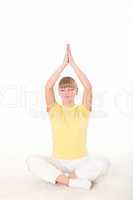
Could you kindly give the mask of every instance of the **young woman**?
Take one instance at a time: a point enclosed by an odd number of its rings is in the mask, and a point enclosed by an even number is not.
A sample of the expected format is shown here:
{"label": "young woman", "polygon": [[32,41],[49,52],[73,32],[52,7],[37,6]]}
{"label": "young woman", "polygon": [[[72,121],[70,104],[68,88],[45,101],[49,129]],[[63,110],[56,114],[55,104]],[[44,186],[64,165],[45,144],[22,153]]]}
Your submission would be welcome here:
{"label": "young woman", "polygon": [[[29,155],[26,161],[29,170],[35,175],[50,183],[56,184],[61,184],[66,185],[72,187],[91,189],[107,172],[110,166],[110,161],[105,158],[93,158],[89,155],[86,142],[87,136],[87,132],[88,122],[92,108],[92,87],[90,82],[87,77],[75,63],[70,50],[70,45],[67,45],[66,51],[62,65],[56,70],[48,80],[45,86],[45,97],[47,106],[47,110],[51,124],[52,129],[53,141],[53,150],[51,156],[37,155]],[[63,71],[68,64],[70,64],[84,87],[84,91],[81,105],[75,105],[75,97],[78,93],[78,89],[76,81],[72,77],[68,76],[62,78],[59,83],[58,91],[62,101],[62,105],[56,101],[53,88],[62,71]]]}

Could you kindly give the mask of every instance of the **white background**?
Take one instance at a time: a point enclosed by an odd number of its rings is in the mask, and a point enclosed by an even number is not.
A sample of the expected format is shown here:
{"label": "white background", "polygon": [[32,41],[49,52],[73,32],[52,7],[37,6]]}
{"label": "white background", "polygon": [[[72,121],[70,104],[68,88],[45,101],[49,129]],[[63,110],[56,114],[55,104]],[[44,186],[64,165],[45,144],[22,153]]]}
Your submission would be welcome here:
{"label": "white background", "polygon": [[[91,116],[88,129],[88,150],[93,153],[97,152],[109,156],[127,156],[133,152],[132,141],[133,127],[132,129],[133,117],[133,78],[132,74],[133,60],[133,2],[124,0],[101,1],[95,0],[91,1],[87,0],[58,0],[54,1],[50,0],[36,1],[25,0],[21,1],[15,0],[9,1],[5,0],[0,2],[0,140],[1,152],[21,151],[21,145],[28,152],[42,152],[46,154],[51,152],[51,130],[48,117],[44,95],[44,87],[48,79],[55,70],[59,67],[63,60],[66,44],[70,44],[74,59],[81,69],[85,72],[93,87],[93,103]],[[78,83],[79,89],[79,95],[75,102],[80,103],[82,99],[82,86],[71,67],[68,65],[61,76],[68,74],[74,76]],[[60,102],[57,92],[58,80],[55,87],[56,99]],[[35,147],[30,149],[30,145]]]}
{"label": "white background", "polygon": [[[118,199],[125,200],[133,200],[132,190],[133,182],[133,119],[133,48],[133,0],[127,0],[64,0],[1,0],[0,3],[0,189],[0,199],[4,200],[33,199],[56,199],[60,200],[64,199],[64,193],[66,199],[84,199],[113,200]],[[25,160],[29,154],[39,153],[47,155],[51,153],[52,147],[52,138],[51,127],[49,121],[44,94],[44,88],[48,79],[52,74],[62,63],[67,42],[70,44],[73,56],[75,61],[87,76],[93,87],[93,99],[92,112],[90,116],[88,130],[88,150],[90,154],[105,156],[111,161],[112,167],[104,181],[97,185],[92,192],[88,191],[66,190],[69,188],[54,187],[47,185],[31,176],[27,169]],[[81,84],[70,65],[63,72],[60,77],[67,75],[71,75],[76,79],[79,89],[79,95],[75,99],[77,104],[81,104],[83,88]],[[55,86],[56,101],[61,102],[57,92],[58,79]]]}

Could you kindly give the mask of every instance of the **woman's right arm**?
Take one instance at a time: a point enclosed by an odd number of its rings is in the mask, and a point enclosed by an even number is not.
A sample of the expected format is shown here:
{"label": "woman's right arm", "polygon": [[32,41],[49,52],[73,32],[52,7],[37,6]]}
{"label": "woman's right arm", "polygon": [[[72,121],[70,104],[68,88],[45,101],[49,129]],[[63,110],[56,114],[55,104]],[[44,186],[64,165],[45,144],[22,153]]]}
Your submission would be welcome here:
{"label": "woman's right arm", "polygon": [[68,57],[67,50],[66,50],[64,58],[62,65],[60,65],[58,69],[54,72],[48,80],[45,86],[45,96],[47,107],[47,111],[48,113],[51,108],[55,103],[56,102],[55,97],[54,90],[53,88],[57,80],[64,69],[69,62]]}
{"label": "woman's right arm", "polygon": [[64,67],[62,64],[52,75],[50,78],[47,82],[45,86],[45,94],[46,108],[47,106],[46,111],[48,112],[55,103],[56,102],[55,97],[54,90],[53,86],[54,87],[56,81],[59,77],[64,68]]}
{"label": "woman's right arm", "polygon": [[60,65],[58,69],[54,72],[48,80],[45,86],[46,89],[53,88],[53,87],[55,84],[55,83],[59,77],[61,73],[67,65],[69,63],[68,50],[68,45],[69,47],[68,43],[67,46],[64,57],[62,65]]}
{"label": "woman's right arm", "polygon": [[64,70],[65,66],[63,64],[61,65],[60,65],[58,69],[52,74],[46,83],[45,88],[45,89],[49,89],[53,88],[56,82],[63,70]]}

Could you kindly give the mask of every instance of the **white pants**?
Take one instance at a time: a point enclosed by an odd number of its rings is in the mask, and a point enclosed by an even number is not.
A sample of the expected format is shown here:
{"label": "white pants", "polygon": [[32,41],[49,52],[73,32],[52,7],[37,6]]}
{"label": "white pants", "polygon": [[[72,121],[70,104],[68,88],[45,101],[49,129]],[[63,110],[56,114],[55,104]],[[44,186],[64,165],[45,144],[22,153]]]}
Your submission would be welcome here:
{"label": "white pants", "polygon": [[26,158],[26,162],[27,168],[33,175],[38,177],[46,181],[54,184],[56,183],[56,178],[60,175],[62,174],[67,175],[67,173],[74,170],[76,175],[78,178],[87,179],[91,181],[92,180],[97,182],[98,181],[105,175],[106,175],[109,168],[111,164],[109,160],[105,158],[101,158],[95,157],[96,158],[89,156],[83,157],[79,159],[69,160],[60,160],[51,156],[47,156],[35,154],[31,154]]}

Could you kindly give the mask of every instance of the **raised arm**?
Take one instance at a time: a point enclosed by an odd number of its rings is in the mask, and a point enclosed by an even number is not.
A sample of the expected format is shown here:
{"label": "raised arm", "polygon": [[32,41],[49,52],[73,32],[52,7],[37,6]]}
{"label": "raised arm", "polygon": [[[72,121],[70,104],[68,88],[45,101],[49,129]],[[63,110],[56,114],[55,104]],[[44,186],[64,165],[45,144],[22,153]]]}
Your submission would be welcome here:
{"label": "raised arm", "polygon": [[53,88],[57,80],[62,72],[65,68],[68,63],[68,57],[67,50],[66,50],[63,62],[59,67],[50,77],[46,83],[45,88],[45,98],[47,106],[47,112],[49,112],[49,111],[53,105],[56,101],[55,99],[54,88]]}
{"label": "raised arm", "polygon": [[74,70],[79,79],[82,84],[84,88],[84,91],[82,100],[82,104],[90,111],[92,111],[92,86],[90,82],[84,72],[82,71],[81,70],[77,65],[74,60],[71,53],[70,46],[68,46],[68,50],[69,62]]}

